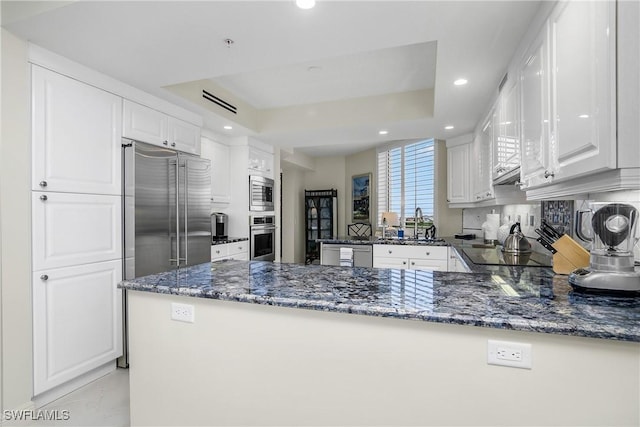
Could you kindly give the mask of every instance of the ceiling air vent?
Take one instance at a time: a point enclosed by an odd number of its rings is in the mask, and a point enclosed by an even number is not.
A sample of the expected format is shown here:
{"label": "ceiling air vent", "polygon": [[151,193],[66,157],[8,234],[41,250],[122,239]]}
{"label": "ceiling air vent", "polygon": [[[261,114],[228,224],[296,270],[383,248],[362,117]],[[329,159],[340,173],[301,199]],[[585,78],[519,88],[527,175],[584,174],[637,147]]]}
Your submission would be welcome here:
{"label": "ceiling air vent", "polygon": [[506,73],[502,79],[499,85],[498,89],[499,93],[508,80],[508,73]]}
{"label": "ceiling air vent", "polygon": [[233,105],[227,102],[205,90],[203,90],[202,93],[203,98],[225,109],[234,114],[237,114],[237,108]]}

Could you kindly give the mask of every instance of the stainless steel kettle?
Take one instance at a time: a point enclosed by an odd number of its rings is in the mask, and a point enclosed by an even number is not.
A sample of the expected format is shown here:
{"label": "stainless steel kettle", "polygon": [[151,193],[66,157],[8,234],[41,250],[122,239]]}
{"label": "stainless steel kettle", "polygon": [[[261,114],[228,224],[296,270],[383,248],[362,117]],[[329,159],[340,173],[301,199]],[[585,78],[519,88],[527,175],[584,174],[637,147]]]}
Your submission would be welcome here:
{"label": "stainless steel kettle", "polygon": [[521,227],[519,221],[510,228],[510,233],[505,240],[502,250],[503,252],[511,254],[527,254],[531,253],[531,245],[527,239],[521,231]]}

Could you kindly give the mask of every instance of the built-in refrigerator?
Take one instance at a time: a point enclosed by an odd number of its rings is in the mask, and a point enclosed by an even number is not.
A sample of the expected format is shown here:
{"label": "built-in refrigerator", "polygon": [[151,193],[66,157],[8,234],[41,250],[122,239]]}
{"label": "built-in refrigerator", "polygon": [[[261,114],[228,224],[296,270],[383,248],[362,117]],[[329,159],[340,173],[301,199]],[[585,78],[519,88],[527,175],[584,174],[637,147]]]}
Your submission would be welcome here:
{"label": "built-in refrigerator", "polygon": [[306,243],[305,248],[305,261],[308,265],[320,259],[320,245],[316,239],[333,239],[337,238],[338,231],[337,200],[337,190],[332,189],[330,190],[305,190],[305,239]]}
{"label": "built-in refrigerator", "polygon": [[[123,251],[124,257],[123,276],[127,279],[163,272],[211,261],[211,227],[210,223],[211,173],[210,160],[135,141],[124,139],[122,144],[123,168]],[[127,366],[126,317],[126,293],[124,307],[125,318],[123,324],[125,328],[124,355],[119,361],[120,366]]]}

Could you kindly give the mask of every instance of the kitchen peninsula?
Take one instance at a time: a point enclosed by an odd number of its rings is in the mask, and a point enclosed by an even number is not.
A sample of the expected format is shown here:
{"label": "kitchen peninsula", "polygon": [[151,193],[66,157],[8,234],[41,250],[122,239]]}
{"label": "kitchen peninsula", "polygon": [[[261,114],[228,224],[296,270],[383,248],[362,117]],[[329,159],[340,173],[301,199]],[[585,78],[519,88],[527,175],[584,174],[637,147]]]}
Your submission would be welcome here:
{"label": "kitchen peninsula", "polygon": [[[131,363],[131,425],[503,425],[637,425],[640,420],[640,306],[638,299],[574,293],[563,276],[555,276],[546,268],[501,267],[490,272],[459,273],[301,265],[242,261],[230,261],[201,265],[124,282],[120,285],[129,291]],[[488,339],[532,344],[533,362],[532,370],[487,365],[487,343]],[[193,324],[171,320],[171,303],[189,304],[194,312]]]}

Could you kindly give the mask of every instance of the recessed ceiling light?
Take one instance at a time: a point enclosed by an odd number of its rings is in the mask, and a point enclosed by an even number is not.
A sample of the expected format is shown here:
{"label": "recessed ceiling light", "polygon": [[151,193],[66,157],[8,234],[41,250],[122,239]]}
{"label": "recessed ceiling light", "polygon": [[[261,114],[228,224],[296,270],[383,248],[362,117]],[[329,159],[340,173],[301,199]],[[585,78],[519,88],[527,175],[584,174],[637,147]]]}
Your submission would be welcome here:
{"label": "recessed ceiling light", "polygon": [[304,9],[310,9],[314,7],[315,5],[315,0],[296,0],[296,4],[299,8]]}
{"label": "recessed ceiling light", "polygon": [[322,70],[322,66],[313,65],[308,67],[307,66],[307,71],[312,72],[318,71]]}
{"label": "recessed ceiling light", "polygon": [[233,128],[233,127],[229,125],[225,125],[223,128],[226,130],[232,130]]}
{"label": "recessed ceiling light", "polygon": [[448,125],[443,129],[447,130],[451,130],[454,129],[454,126],[452,125]]}
{"label": "recessed ceiling light", "polygon": [[459,86],[467,84],[469,82],[466,79],[462,78],[461,78],[454,81],[454,85]]}
{"label": "recessed ceiling light", "polygon": [[579,118],[583,118],[584,119],[589,118],[589,115],[587,114],[583,114],[578,116]]}
{"label": "recessed ceiling light", "polygon": [[380,130],[379,133],[379,135],[387,135],[388,133],[388,131],[386,130]]}

